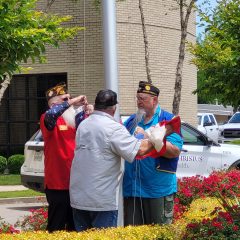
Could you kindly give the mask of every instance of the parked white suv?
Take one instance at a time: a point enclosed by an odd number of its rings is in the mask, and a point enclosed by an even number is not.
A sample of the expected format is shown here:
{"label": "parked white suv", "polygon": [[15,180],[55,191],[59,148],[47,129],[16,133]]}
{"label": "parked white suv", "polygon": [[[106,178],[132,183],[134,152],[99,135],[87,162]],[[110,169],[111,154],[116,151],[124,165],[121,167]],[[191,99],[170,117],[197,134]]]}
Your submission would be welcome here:
{"label": "parked white suv", "polygon": [[218,142],[219,136],[220,135],[219,128],[218,124],[215,118],[214,114],[210,113],[199,113],[197,114],[198,118],[198,130],[205,134],[206,135],[213,140],[217,142]]}
{"label": "parked white suv", "polygon": [[[219,144],[211,140],[197,129],[186,123],[182,123],[181,130],[184,141],[184,143],[178,164],[177,177],[185,177],[198,175],[207,176],[214,170],[228,169],[235,168],[240,169],[240,146],[228,144]],[[40,130],[25,144],[25,161],[21,168],[21,179],[23,185],[34,190],[43,191],[44,169],[43,140]]]}
{"label": "parked white suv", "polygon": [[222,126],[221,130],[221,135],[226,139],[232,140],[233,139],[240,138],[240,112],[236,112],[229,120],[227,123]]}

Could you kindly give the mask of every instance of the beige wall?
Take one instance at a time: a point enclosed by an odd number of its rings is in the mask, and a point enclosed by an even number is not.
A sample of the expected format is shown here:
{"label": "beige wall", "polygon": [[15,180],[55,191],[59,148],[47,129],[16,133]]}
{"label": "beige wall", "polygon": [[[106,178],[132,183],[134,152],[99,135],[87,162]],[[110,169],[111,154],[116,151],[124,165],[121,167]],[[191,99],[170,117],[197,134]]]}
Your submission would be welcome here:
{"label": "beige wall", "polygon": [[[51,11],[57,13],[64,15],[68,14],[73,16],[70,26],[77,25],[83,26],[85,21],[86,30],[79,32],[76,38],[60,45],[59,49],[48,48],[47,54],[48,58],[48,64],[37,64],[31,65],[35,68],[29,73],[44,73],[67,72],[69,88],[72,94],[86,94],[92,103],[98,90],[104,87],[102,31],[101,12],[94,7],[91,0],[81,0],[77,1],[63,0],[58,0],[51,6]],[[161,92],[159,100],[162,107],[171,112],[174,90],[175,74],[177,62],[180,37],[179,24],[179,14],[177,10],[173,10],[171,5],[175,2],[171,0],[168,1],[157,0],[153,1],[145,1],[144,7],[145,21],[146,21],[150,55],[150,64],[153,83],[159,87]],[[140,80],[146,80],[143,38],[138,5],[138,1],[134,0],[126,0],[117,3],[117,33],[119,84],[120,114],[128,114],[136,111],[136,107],[135,98],[137,86]],[[183,71],[183,78],[182,99],[180,109],[180,114],[183,120],[196,125],[197,105],[197,97],[191,94],[196,87],[196,67],[190,64],[189,65],[190,57],[187,53]],[[195,41],[195,27],[194,20],[195,16],[193,15],[189,23],[189,28],[188,41]],[[46,1],[41,0],[38,8],[45,8]]]}
{"label": "beige wall", "polygon": [[[70,15],[74,18],[67,24],[71,26],[85,26],[86,30],[84,31],[80,31],[77,36],[73,39],[61,44],[60,48],[56,49],[52,47],[47,48],[47,64],[35,64],[31,65],[34,69],[29,73],[47,73],[66,72],[68,77],[68,86],[69,90],[73,95],[82,94],[86,94],[91,102],[93,101],[98,90],[104,87],[103,75],[102,34],[101,14],[90,1],[85,0],[85,8],[83,0],[76,1],[68,0],[56,0],[50,9],[50,12],[57,13],[61,15]],[[40,0],[39,3],[39,9],[46,9],[46,1]]]}
{"label": "beige wall", "polygon": [[[175,76],[176,69],[179,51],[178,51],[180,39],[179,22],[179,11],[171,9],[173,1],[148,1],[144,1],[147,3],[143,5],[149,44],[150,66],[153,84],[157,85],[160,89],[161,93],[159,98],[161,106],[167,110],[171,111],[174,92]],[[138,81],[142,80],[146,80],[146,75],[144,55],[144,48],[141,21],[138,5],[138,1],[127,1],[118,3],[117,11],[118,47],[119,71],[120,93],[121,111],[128,113],[135,111],[135,98]],[[186,57],[183,72],[182,101],[180,107],[180,114],[183,120],[196,125],[197,105],[197,97],[191,94],[196,87],[196,70],[195,66],[189,64],[190,57],[187,53]],[[195,14],[190,18],[188,41],[195,41],[195,26],[194,22]]]}

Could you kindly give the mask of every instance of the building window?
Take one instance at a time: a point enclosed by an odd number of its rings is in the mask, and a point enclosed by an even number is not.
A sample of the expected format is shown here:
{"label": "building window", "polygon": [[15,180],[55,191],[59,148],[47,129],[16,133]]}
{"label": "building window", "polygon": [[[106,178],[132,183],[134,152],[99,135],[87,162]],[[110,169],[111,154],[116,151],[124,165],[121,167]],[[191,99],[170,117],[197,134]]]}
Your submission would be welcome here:
{"label": "building window", "polygon": [[45,112],[48,107],[45,97],[45,91],[49,88],[61,82],[67,82],[67,73],[53,73],[51,74],[18,75],[14,76],[8,88],[5,93],[0,106],[0,129],[1,133],[0,138],[0,155],[8,157],[13,154],[23,153],[25,142],[36,132],[39,127],[39,120],[42,113]]}

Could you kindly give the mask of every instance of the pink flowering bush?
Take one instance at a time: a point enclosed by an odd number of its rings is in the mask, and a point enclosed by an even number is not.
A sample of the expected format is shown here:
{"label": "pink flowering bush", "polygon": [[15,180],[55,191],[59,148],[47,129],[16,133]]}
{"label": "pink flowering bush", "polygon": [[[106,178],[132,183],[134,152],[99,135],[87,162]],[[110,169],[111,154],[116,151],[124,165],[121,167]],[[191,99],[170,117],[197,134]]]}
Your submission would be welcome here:
{"label": "pink flowering bush", "polygon": [[35,231],[42,230],[46,230],[48,214],[47,207],[42,207],[44,208],[34,209],[30,210],[31,214],[27,216],[25,216],[23,220],[16,223],[15,226],[20,227],[22,228],[20,229],[27,231],[31,230]]}
{"label": "pink flowering bush", "polygon": [[[1,221],[0,223],[0,234],[5,233],[11,233],[9,234],[15,233],[19,233],[19,230],[16,230],[11,224],[4,222],[6,221]],[[0,219],[1,220],[1,217]]]}
{"label": "pink flowering bush", "polygon": [[191,203],[194,199],[208,197],[215,197],[216,192],[220,193],[226,197],[230,197],[234,195],[237,197],[240,197],[240,171],[235,170],[225,172],[225,171],[214,172],[208,177],[198,177],[200,176],[182,178],[178,180],[178,186],[179,190],[176,196],[174,209],[175,215],[175,219],[179,219],[182,215],[188,208]]}
{"label": "pink flowering bush", "polygon": [[211,214],[213,218],[205,218],[200,221],[195,221],[191,222],[187,225],[185,234],[182,239],[239,239],[240,233],[240,205],[238,200],[240,196],[240,171],[236,170],[225,172],[224,171],[218,172],[213,172],[208,178],[196,177],[184,178],[179,181],[179,190],[175,202],[175,220],[181,218],[184,212],[187,211],[192,201],[198,198],[203,199],[207,197],[213,197],[217,198],[222,207],[217,207]]}
{"label": "pink flowering bush", "polygon": [[[200,177],[192,177],[179,180],[179,190],[175,198],[174,221],[174,225],[178,230],[180,239],[240,239],[240,206],[239,202],[240,196],[240,171],[233,170],[226,172],[213,172],[208,178]],[[24,231],[33,231],[46,230],[47,220],[47,205],[41,208],[31,210],[31,214],[16,223],[15,227],[19,227]],[[0,221],[0,233],[18,233],[19,231],[9,224]],[[135,231],[133,227],[131,231]]]}
{"label": "pink flowering bush", "polygon": [[230,205],[226,206],[224,204],[222,208],[217,207],[212,213],[213,215],[218,214],[212,219],[204,219],[200,222],[193,222],[188,224],[186,228],[186,232],[183,238],[184,239],[239,239],[240,235],[240,205],[234,205],[230,206]]}

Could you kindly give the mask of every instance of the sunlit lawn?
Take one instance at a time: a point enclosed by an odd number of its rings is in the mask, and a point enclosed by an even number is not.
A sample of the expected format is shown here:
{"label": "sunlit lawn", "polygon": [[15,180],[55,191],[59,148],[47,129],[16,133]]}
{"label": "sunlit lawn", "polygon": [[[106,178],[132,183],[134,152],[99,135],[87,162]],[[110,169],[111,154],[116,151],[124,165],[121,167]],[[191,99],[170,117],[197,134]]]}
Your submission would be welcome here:
{"label": "sunlit lawn", "polygon": [[15,175],[9,174],[10,175],[0,174],[0,186],[7,185],[21,185],[21,179],[20,175],[16,175],[18,174]]}
{"label": "sunlit lawn", "polygon": [[235,144],[240,145],[240,140],[234,140],[228,143],[232,144]]}
{"label": "sunlit lawn", "polygon": [[[12,191],[4,191],[0,192],[0,198],[9,198],[26,197],[43,196],[46,194],[35,191],[28,189],[30,190]],[[21,179],[20,175],[13,175],[9,174],[9,175],[0,174],[0,186],[15,185],[21,185]]]}
{"label": "sunlit lawn", "polygon": [[44,195],[46,194],[38,192],[31,190],[24,190],[20,191],[8,191],[0,192],[0,198],[10,198],[27,197],[42,196],[46,196]]}

